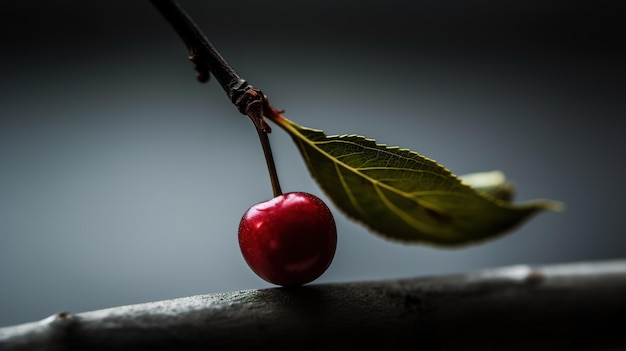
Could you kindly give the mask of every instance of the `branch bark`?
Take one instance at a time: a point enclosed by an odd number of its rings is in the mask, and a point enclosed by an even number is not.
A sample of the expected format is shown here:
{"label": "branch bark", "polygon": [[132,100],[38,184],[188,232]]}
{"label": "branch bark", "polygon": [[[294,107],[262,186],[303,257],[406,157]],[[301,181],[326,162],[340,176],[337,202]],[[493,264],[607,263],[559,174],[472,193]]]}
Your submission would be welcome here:
{"label": "branch bark", "polygon": [[193,20],[175,0],[151,0],[153,5],[170,24],[182,39],[190,52],[189,58],[195,65],[197,80],[203,83],[208,81],[211,75],[215,76],[231,101],[241,113],[248,116],[255,126],[262,146],[268,169],[274,196],[278,196],[282,193],[268,136],[271,131],[270,126],[266,123],[265,118],[274,116],[283,112],[272,107],[262,91],[254,87],[238,75],[236,71],[232,68],[203,33]]}
{"label": "branch bark", "polygon": [[196,76],[199,82],[207,82],[211,75],[215,76],[226,94],[241,113],[250,117],[258,128],[270,132],[263,119],[263,114],[269,115],[278,112],[269,106],[264,94],[238,75],[234,68],[227,62],[208,39],[194,21],[175,0],[151,0],[153,5],[170,24],[184,42],[190,52],[189,59],[195,64]]}
{"label": "branch bark", "polygon": [[626,347],[626,335],[620,322],[626,314],[626,260],[539,266],[514,266],[462,274],[398,280],[310,285],[297,288],[275,288],[204,295],[107,309],[75,314],[61,313],[39,321],[0,329],[0,350],[129,350],[146,349],[155,350],[236,349],[246,347],[285,349],[337,349],[342,348],[429,349],[592,350]]}
{"label": "branch bark", "polygon": [[198,81],[203,82],[207,82],[212,74],[216,77],[218,81],[231,100],[235,101],[233,94],[239,93],[243,94],[249,87],[246,81],[240,77],[236,72],[224,59],[202,32],[192,19],[175,0],[150,0],[154,6],[171,25],[184,42],[190,52],[189,58],[195,65]]}

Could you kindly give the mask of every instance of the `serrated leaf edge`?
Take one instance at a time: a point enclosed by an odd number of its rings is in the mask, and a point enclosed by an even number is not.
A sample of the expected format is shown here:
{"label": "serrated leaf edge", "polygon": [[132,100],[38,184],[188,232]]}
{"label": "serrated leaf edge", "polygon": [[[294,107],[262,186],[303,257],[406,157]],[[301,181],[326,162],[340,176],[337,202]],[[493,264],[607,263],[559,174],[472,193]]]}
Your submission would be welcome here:
{"label": "serrated leaf edge", "polygon": [[[372,184],[380,198],[391,211],[400,217],[407,223],[421,232],[426,232],[422,224],[404,211],[396,207],[381,191],[382,187],[405,198],[409,199],[430,210],[445,216],[445,210],[427,201],[410,196],[417,193],[406,193],[362,173],[353,167],[347,165],[318,147],[318,141],[311,140],[303,135],[300,130],[308,131],[318,134],[323,137],[324,141],[333,142],[343,138],[358,138],[372,143],[379,148],[375,151],[382,151],[386,149],[402,151],[434,163],[444,174],[452,177],[457,183],[456,185],[474,194],[493,202],[499,206],[512,209],[519,208],[525,208],[538,211],[547,210],[561,212],[565,206],[559,202],[541,199],[515,204],[496,198],[477,190],[464,182],[455,174],[435,160],[422,155],[410,149],[378,143],[375,139],[356,134],[344,134],[326,135],[323,130],[301,126],[280,115],[275,122],[290,134],[298,134],[298,138],[292,138],[299,144],[299,148],[305,159],[307,166],[311,164],[311,159],[302,143],[309,145],[334,163],[336,172],[341,182],[341,186],[355,209],[364,217],[366,214],[346,184],[340,171],[339,167],[358,174]],[[367,225],[368,227],[389,240],[414,243],[414,241],[405,240],[395,237],[391,237]],[[350,217],[362,222],[362,220],[346,213]],[[313,171],[315,181],[319,182]],[[428,194],[436,194],[436,190]],[[454,246],[464,246],[462,243]],[[426,192],[419,192],[420,196]]]}

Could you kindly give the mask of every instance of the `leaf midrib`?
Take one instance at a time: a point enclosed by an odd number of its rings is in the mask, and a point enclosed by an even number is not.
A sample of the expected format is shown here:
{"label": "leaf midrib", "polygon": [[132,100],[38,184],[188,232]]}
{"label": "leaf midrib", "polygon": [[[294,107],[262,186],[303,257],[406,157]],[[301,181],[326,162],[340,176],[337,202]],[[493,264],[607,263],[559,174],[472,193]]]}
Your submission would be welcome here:
{"label": "leaf midrib", "polygon": [[[362,173],[355,168],[350,166],[338,160],[322,149],[317,146],[318,143],[322,144],[334,142],[347,143],[374,151],[380,151],[395,157],[400,157],[410,161],[415,161],[414,159],[388,152],[387,150],[374,148],[360,145],[352,142],[340,140],[327,140],[320,142],[310,140],[304,136],[292,122],[285,118],[285,123],[280,123],[281,126],[300,136],[299,140],[303,141],[319,152],[336,165],[339,165],[343,168],[362,177],[371,183],[375,188],[382,187],[405,198],[415,202],[420,206],[442,212],[441,208],[431,203],[411,196],[412,193],[407,193]],[[401,218],[406,216],[406,212],[397,210],[395,206],[389,206],[385,200],[381,198],[389,208]],[[352,194],[340,178],[342,187],[354,205]],[[312,131],[323,134],[326,139],[329,138],[321,131]],[[338,175],[341,179],[343,177],[338,171]],[[363,213],[359,204],[359,212]],[[388,148],[386,145],[379,145],[383,147]],[[459,185],[464,186],[459,180]],[[412,226],[419,230],[414,224]],[[310,164],[310,158],[307,156]],[[417,224],[417,222],[409,221]]]}

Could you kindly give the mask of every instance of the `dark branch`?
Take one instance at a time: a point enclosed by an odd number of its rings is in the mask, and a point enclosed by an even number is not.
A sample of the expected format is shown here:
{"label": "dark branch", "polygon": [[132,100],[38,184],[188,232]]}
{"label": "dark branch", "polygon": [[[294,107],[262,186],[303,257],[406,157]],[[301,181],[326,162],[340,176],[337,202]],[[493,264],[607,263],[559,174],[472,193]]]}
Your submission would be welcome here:
{"label": "dark branch", "polygon": [[272,130],[265,120],[265,116],[271,119],[283,112],[273,108],[269,103],[267,98],[260,90],[255,88],[239,76],[214,47],[191,18],[175,0],[151,0],[152,3],[171,25],[183,40],[190,52],[189,59],[194,63],[197,74],[197,79],[201,82],[207,82],[211,74],[214,75],[230,99],[240,112],[250,118],[256,127],[264,153],[270,177],[274,195],[278,197],[282,192],[280,187],[272,152],[267,134]]}
{"label": "dark branch", "polygon": [[210,74],[214,75],[228,96],[241,113],[248,115],[254,119],[255,117],[250,115],[255,108],[251,108],[255,102],[261,107],[260,111],[266,113],[274,112],[267,109],[268,105],[265,96],[237,74],[235,70],[226,61],[202,32],[193,20],[175,0],[151,0],[152,3],[177,32],[189,50],[189,58],[195,64],[198,80],[202,82],[208,81]]}
{"label": "dark branch", "polygon": [[293,288],[278,288],[214,294],[127,306],[76,314],[57,314],[41,321],[0,329],[0,350],[126,350],[147,349],[152,350],[241,349],[245,347],[281,349],[402,349],[439,350],[443,349],[478,350],[592,350],[625,349],[626,342],[622,321],[626,313],[626,260],[609,262],[583,263],[537,267],[515,266],[466,274],[387,281],[315,285]]}
{"label": "dark branch", "polygon": [[196,66],[198,80],[202,82],[208,81],[209,77],[209,72],[213,74],[234,103],[234,94],[238,93],[243,93],[250,87],[223,58],[206,37],[191,18],[180,6],[176,1],[170,0],[151,0],[153,4],[172,26],[179,35],[186,45],[190,52],[189,58]]}

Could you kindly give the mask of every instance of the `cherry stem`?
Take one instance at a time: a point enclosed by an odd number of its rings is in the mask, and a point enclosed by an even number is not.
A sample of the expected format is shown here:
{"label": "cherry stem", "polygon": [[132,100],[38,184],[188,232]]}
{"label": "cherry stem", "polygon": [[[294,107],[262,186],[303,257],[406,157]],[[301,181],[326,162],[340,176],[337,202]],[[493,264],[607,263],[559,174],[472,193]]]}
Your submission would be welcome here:
{"label": "cherry stem", "polygon": [[274,197],[282,196],[282,191],[280,185],[270,145],[268,135],[268,133],[257,127],[257,130],[259,137],[263,150],[267,165],[268,169],[273,192]]}
{"label": "cherry stem", "polygon": [[258,133],[268,168],[274,196],[278,196],[282,194],[268,136],[271,130],[264,117],[273,119],[282,112],[274,109],[269,103],[266,96],[260,91],[241,78],[219,53],[191,18],[175,0],[151,0],[152,3],[172,26],[184,42],[190,52],[189,58],[194,64],[198,81],[202,83],[208,82],[211,74],[216,78],[232,102],[242,114],[247,115],[252,121]]}

